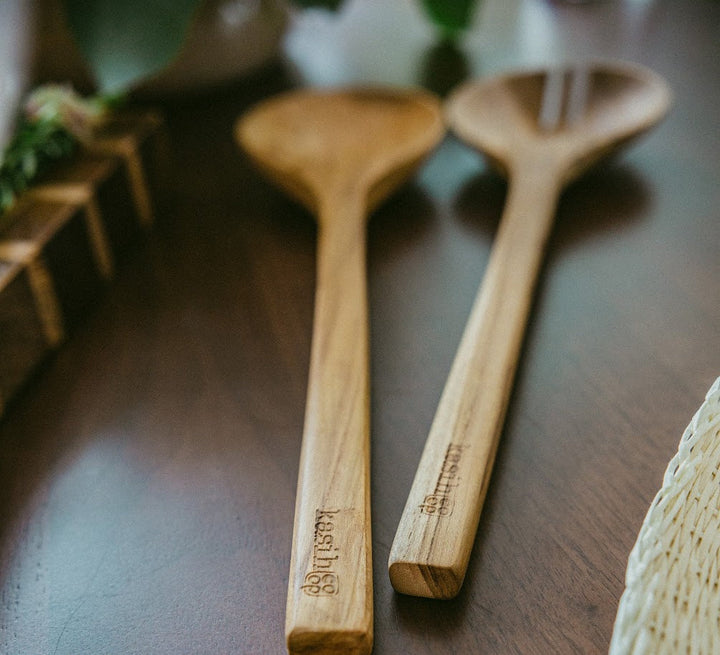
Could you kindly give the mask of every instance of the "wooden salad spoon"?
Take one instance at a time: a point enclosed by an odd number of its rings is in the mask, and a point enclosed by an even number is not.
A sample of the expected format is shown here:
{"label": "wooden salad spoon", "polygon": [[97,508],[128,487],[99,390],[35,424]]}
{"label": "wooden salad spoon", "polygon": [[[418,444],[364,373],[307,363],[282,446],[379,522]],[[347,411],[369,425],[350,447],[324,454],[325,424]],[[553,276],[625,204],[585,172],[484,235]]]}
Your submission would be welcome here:
{"label": "wooden salad spoon", "polygon": [[370,653],[373,637],[370,502],[368,330],[366,280],[366,219],[368,212],[411,175],[445,133],[440,102],[427,92],[380,89],[350,89],[331,91],[297,91],[268,100],[238,120],[235,137],[262,171],[316,215],[319,223],[315,307],[305,419],[300,458],[286,616],[286,636],[289,653]]}
{"label": "wooden salad spoon", "polygon": [[448,377],[390,553],[389,574],[393,587],[401,593],[434,598],[453,598],[463,583],[504,419],[535,286],[561,189],[599,159],[657,123],[670,107],[670,92],[662,78],[639,66],[599,64],[578,69],[511,74],[468,83],[457,89],[446,102],[446,118],[455,135],[487,155],[509,178],[508,197],[489,262]]}

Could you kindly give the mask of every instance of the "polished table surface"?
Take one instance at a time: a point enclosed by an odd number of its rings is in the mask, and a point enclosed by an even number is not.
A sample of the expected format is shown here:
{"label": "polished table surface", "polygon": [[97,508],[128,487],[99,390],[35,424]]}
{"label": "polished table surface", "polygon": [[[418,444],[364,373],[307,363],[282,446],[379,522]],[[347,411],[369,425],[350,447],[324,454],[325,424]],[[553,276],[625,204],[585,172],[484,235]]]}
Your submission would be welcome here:
{"label": "polished table surface", "polygon": [[486,0],[466,41],[464,62],[451,48],[433,48],[429,33],[407,3],[353,2],[335,22],[316,14],[295,24],[286,48],[293,63],[274,65],[228,89],[163,104],[175,150],[170,200],[155,229],[127,258],[116,280],[65,346],[37,374],[0,421],[0,652],[17,655],[284,653],[283,626],[295,492],[312,324],[316,230],[311,217],[261,179],[232,142],[235,117],[258,99],[296,85],[360,81],[427,84],[442,91],[464,70],[473,75],[581,57],[622,58],[648,65],[666,78],[675,92],[674,108],[663,123],[619,158],[576,181],[563,195],[536,297],[495,466],[464,588],[454,601],[433,601],[394,594],[385,571],[388,552],[432,418],[490,249],[507,188],[479,157],[449,136],[412,182],[376,211],[369,225],[368,276],[371,320],[372,506],[376,655],[607,653],[629,551],[683,430],[720,371],[720,4],[712,0],[564,3]]}

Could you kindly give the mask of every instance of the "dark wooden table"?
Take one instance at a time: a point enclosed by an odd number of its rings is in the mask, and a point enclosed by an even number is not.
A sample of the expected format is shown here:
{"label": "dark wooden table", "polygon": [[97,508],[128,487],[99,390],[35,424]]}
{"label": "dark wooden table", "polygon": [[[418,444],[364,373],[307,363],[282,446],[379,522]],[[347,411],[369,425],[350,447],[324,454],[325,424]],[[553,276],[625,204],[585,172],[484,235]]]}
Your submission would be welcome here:
{"label": "dark wooden table", "polygon": [[424,83],[442,91],[465,70],[475,75],[551,61],[597,56],[637,60],[665,76],[675,91],[675,107],[664,123],[619,159],[587,175],[564,193],[533,310],[497,460],[464,588],[452,602],[397,596],[385,574],[388,552],[436,405],[487,258],[504,199],[505,184],[474,154],[449,137],[413,181],[375,213],[369,227],[372,395],[372,504],[376,655],[473,653],[538,655],[606,653],[629,552],[683,430],[720,370],[720,3],[707,0],[588,3],[487,0],[465,47],[465,62],[450,47],[432,47],[430,28],[378,3],[357,3],[337,21],[297,24],[289,46],[295,65],[275,65],[230,89],[165,104],[176,153],[171,201],[152,234],[130,254],[111,288],[67,343],[22,392],[0,421],[0,652],[10,655],[201,654],[272,654],[284,652],[283,628],[294,499],[312,323],[315,228],[310,216],[262,180],[232,143],[232,122],[253,101],[299,83],[365,80]]}

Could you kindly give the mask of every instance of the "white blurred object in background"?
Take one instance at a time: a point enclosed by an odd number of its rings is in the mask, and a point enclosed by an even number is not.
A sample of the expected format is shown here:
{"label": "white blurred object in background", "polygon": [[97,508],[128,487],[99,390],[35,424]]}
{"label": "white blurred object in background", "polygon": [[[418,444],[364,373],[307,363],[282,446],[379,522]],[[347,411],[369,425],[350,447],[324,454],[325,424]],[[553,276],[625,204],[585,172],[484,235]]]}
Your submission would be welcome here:
{"label": "white blurred object in background", "polygon": [[1,0],[0,5],[0,148],[4,147],[9,138],[19,103],[29,83],[30,67],[32,22],[31,18],[32,6],[27,0]]}

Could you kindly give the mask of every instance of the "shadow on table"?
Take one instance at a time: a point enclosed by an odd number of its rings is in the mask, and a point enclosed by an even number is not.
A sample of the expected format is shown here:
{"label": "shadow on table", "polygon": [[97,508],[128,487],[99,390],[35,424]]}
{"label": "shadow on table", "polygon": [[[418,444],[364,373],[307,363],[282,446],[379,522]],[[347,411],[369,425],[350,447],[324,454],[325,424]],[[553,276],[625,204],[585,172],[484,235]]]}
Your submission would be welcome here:
{"label": "shadow on table", "polygon": [[[652,199],[652,195],[643,178],[629,163],[610,161],[594,168],[566,188],[559,201],[551,241],[556,251],[575,246],[584,241],[625,229],[642,220]],[[468,182],[458,193],[454,207],[456,214],[463,225],[487,234],[495,232],[499,224],[507,192],[507,183],[500,175],[488,169]]]}
{"label": "shadow on table", "polygon": [[[393,610],[403,631],[420,636],[425,640],[442,642],[449,634],[467,632],[468,611],[477,606],[475,583],[476,574],[482,575],[478,563],[482,561],[484,548],[484,531],[480,529],[476,537],[465,580],[457,596],[449,600],[442,600],[414,597],[393,592],[392,597]],[[492,522],[493,508],[492,489],[489,489],[480,524]],[[487,608],[489,614],[492,609]]]}
{"label": "shadow on table", "polygon": [[437,216],[436,209],[427,194],[414,182],[404,186],[376,210],[371,216],[368,223],[368,241],[369,263],[388,259],[398,252],[413,248],[413,244],[430,230]]}

